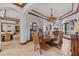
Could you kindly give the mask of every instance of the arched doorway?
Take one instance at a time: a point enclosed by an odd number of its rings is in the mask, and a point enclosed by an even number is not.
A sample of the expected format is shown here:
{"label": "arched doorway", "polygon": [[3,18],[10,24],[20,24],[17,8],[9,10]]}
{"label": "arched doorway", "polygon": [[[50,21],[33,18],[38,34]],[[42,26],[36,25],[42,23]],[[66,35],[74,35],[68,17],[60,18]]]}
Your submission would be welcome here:
{"label": "arched doorway", "polygon": [[32,24],[32,30],[36,32],[37,30],[37,24],[38,23],[34,22]]}
{"label": "arched doorway", "polygon": [[30,39],[32,42],[32,31],[37,32],[38,30],[38,24],[36,22],[32,22],[30,25]]}
{"label": "arched doorway", "polygon": [[[6,42],[2,42],[2,40],[5,35],[4,35],[4,32],[8,32],[12,34],[11,36],[13,36],[15,32],[14,31],[15,31],[15,27],[16,25],[15,25],[17,23],[17,21],[13,21],[14,18],[7,17],[5,16],[6,11],[5,10],[10,10],[13,11],[13,13],[15,12],[19,16],[20,14],[20,12],[17,9],[11,7],[3,7],[3,8],[0,8],[0,11],[3,12],[3,15],[1,16],[1,18],[0,18],[0,51],[6,47],[7,47],[6,44],[3,43],[6,43]],[[12,13],[7,13],[11,15],[14,15]],[[5,22],[2,22],[3,19]],[[7,43],[11,41],[7,41]],[[8,23],[8,20],[10,23]],[[10,31],[12,30],[13,32]],[[13,22],[12,24],[11,22]],[[11,19],[13,19],[11,20]],[[14,23],[14,22],[16,22]],[[8,24],[6,25],[6,24]],[[7,27],[5,28],[5,27]],[[20,18],[19,18],[20,19]],[[20,20],[19,20],[20,21]],[[4,26],[4,27],[3,27]],[[12,39],[12,38],[11,38]],[[20,40],[20,39],[19,39]]]}

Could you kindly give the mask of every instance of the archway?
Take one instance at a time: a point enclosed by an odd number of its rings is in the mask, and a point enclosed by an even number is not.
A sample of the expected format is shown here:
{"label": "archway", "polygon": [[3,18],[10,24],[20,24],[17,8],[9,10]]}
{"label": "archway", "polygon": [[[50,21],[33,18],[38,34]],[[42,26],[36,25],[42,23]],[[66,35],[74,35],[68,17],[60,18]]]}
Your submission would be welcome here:
{"label": "archway", "polygon": [[[10,7],[5,7],[5,6],[1,8],[0,7],[0,11],[5,10],[10,10],[14,12],[19,16],[20,16],[20,11],[18,9]],[[1,29],[0,30],[0,52],[2,50],[2,46],[3,46],[2,41],[2,36],[1,38],[2,34]],[[2,28],[1,25],[2,24],[1,20],[5,19],[6,20],[3,16],[2,17],[1,19],[0,17],[0,28]],[[10,23],[9,22],[9,26],[6,26],[10,29],[11,25],[14,26],[16,25],[13,23],[14,24]],[[6,21],[4,22],[8,23]],[[20,22],[20,17],[19,20]],[[11,22],[10,19],[9,21]],[[10,13],[9,12],[9,14],[10,14]],[[11,19],[12,19],[12,18],[11,17]],[[7,20],[7,21],[8,21],[9,20]],[[9,30],[9,31],[10,31],[11,30]],[[13,34],[14,36],[14,33]],[[20,40],[20,39],[19,38],[19,40]],[[5,47],[3,47],[3,48],[4,48]]]}
{"label": "archway", "polygon": [[38,23],[34,22],[32,24],[32,29],[35,31],[37,31],[37,24]]}

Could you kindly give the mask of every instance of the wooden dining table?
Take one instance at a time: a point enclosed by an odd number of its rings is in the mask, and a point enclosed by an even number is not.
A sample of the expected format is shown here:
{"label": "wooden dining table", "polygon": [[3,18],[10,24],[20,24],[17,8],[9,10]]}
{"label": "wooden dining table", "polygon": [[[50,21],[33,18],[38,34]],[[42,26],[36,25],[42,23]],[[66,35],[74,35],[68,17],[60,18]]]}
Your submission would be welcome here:
{"label": "wooden dining table", "polygon": [[42,37],[42,39],[41,40],[47,43],[48,42],[52,41],[51,40],[50,36],[46,37]]}

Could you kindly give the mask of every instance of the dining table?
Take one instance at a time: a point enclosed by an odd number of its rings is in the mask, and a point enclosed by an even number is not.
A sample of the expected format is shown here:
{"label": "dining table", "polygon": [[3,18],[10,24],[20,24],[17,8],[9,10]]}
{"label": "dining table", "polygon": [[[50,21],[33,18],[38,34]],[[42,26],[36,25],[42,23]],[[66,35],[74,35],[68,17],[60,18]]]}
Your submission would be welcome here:
{"label": "dining table", "polygon": [[44,37],[46,36],[42,37],[42,39],[41,40],[47,43],[48,42],[52,41],[51,40],[50,36],[48,35],[49,36]]}

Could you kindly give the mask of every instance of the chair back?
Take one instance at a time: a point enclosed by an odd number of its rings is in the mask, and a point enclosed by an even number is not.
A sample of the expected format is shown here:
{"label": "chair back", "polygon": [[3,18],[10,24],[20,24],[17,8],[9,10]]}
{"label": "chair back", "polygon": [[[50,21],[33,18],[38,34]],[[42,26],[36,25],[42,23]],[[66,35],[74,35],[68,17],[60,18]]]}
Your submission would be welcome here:
{"label": "chair back", "polygon": [[11,39],[11,33],[5,32],[5,41],[10,41]]}
{"label": "chair back", "polygon": [[59,31],[54,31],[53,34],[57,36],[59,35]]}
{"label": "chair back", "polygon": [[53,42],[54,44],[61,47],[62,45],[62,41],[63,35],[61,31],[54,31],[53,34],[57,36],[58,36],[56,41]]}
{"label": "chair back", "polygon": [[40,40],[38,38],[38,33],[36,32],[32,32],[32,36],[34,44],[40,45]]}
{"label": "chair back", "polygon": [[59,39],[62,40],[63,36],[62,32],[59,32]]}

